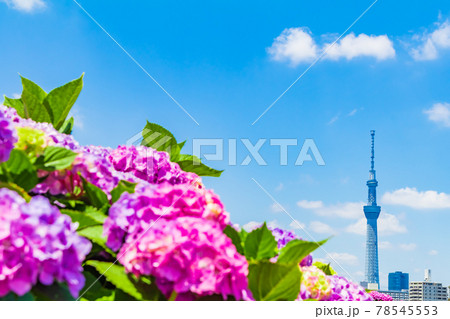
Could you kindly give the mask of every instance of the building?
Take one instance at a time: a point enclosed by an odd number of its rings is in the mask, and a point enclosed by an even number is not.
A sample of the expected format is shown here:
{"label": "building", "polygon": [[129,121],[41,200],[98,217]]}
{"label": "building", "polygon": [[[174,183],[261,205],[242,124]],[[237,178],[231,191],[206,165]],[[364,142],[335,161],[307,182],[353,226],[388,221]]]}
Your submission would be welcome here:
{"label": "building", "polygon": [[369,171],[369,180],[367,181],[368,191],[368,204],[364,208],[364,213],[367,220],[366,254],[365,283],[366,281],[368,286],[372,289],[379,289],[378,251],[377,220],[380,214],[381,207],[377,205],[376,198],[376,188],[378,185],[376,178],[376,173],[374,167],[374,141],[375,131],[371,130],[371,168]]}
{"label": "building", "polygon": [[390,290],[384,291],[381,290],[378,292],[390,295],[393,299],[395,301],[408,301],[409,299],[409,290],[407,289],[403,289],[405,290],[397,291]]}
{"label": "building", "polygon": [[425,277],[424,281],[418,282],[411,282],[409,286],[409,301],[446,301],[448,298],[447,287],[443,287],[442,283],[431,282],[431,270],[427,269],[425,271]]}
{"label": "building", "polygon": [[389,273],[388,278],[388,290],[391,291],[397,291],[408,290],[409,288],[409,275],[408,273],[404,273],[400,271],[395,271],[397,272]]}

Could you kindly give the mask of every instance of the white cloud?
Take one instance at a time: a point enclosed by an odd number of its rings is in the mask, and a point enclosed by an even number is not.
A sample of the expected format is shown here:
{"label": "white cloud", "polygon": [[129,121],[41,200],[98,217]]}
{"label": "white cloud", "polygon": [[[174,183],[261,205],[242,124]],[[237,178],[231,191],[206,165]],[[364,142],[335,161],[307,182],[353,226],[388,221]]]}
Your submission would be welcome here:
{"label": "white cloud", "polygon": [[326,260],[331,261],[335,261],[340,264],[343,265],[355,266],[359,264],[359,260],[358,260],[357,256],[347,253],[330,252],[325,258]]}
{"label": "white cloud", "polygon": [[[248,232],[249,232],[263,225],[263,222],[251,221],[246,224],[242,226],[242,230],[243,229]],[[281,228],[277,220],[274,220],[267,222],[267,226],[270,228]]]}
{"label": "white cloud", "polygon": [[336,234],[336,231],[330,226],[329,225],[319,221],[312,221],[310,224],[309,228],[316,233],[320,234],[324,234],[331,235]]}
{"label": "white cloud", "polygon": [[433,60],[438,58],[439,54],[439,50],[444,49],[450,48],[450,24],[448,20],[445,21],[440,23],[440,22],[435,23],[436,27],[434,31],[430,32],[429,31],[420,36],[416,35],[415,38],[419,38],[421,43],[417,47],[412,49],[410,52],[412,56],[415,60]]}
{"label": "white cloud", "polygon": [[323,207],[324,205],[322,201],[315,201],[301,200],[297,202],[297,205],[302,208],[307,209],[315,209]]}
{"label": "white cloud", "polygon": [[279,192],[280,191],[284,189],[284,185],[285,184],[281,183],[274,189]]}
{"label": "white cloud", "polygon": [[271,206],[271,211],[276,213],[283,212],[283,207],[281,206],[279,206],[281,205],[277,203],[273,203]]}
{"label": "white cloud", "polygon": [[43,0],[0,0],[0,1],[4,2],[10,7],[17,10],[29,13],[39,9],[45,8],[46,4]]}
{"label": "white cloud", "polygon": [[[310,62],[319,56],[319,51],[327,50],[325,57],[332,60],[336,60],[343,58],[350,60],[357,57],[373,57],[379,60],[383,60],[395,57],[395,51],[393,47],[393,42],[385,35],[378,36],[374,35],[359,34],[357,37],[352,33],[346,36],[332,46],[330,42],[323,45],[317,44],[309,30],[303,27],[285,29],[274,41],[267,51],[274,61],[289,62],[293,67],[303,62]],[[329,37],[329,34],[322,36],[323,37]]]}
{"label": "white cloud", "polygon": [[313,60],[317,55],[317,46],[308,29],[304,28],[288,28],[283,31],[274,41],[271,47],[266,50],[274,61],[288,61],[294,66],[295,66],[302,62],[307,62]]}
{"label": "white cloud", "polygon": [[431,250],[430,252],[429,250],[429,255],[433,256],[438,255],[438,251],[436,250]]}
{"label": "white cloud", "polygon": [[302,200],[296,203],[300,208],[312,210],[317,214],[321,216],[334,216],[344,218],[355,219],[363,215],[363,210],[364,202],[349,202],[326,205],[321,201],[314,201]]}
{"label": "white cloud", "polygon": [[410,244],[401,244],[399,245],[400,249],[407,251],[412,251],[416,249],[417,245],[413,243],[408,243]]}
{"label": "white cloud", "polygon": [[262,224],[261,222],[251,221],[241,227],[246,231],[249,232],[257,228]]}
{"label": "white cloud", "polygon": [[329,122],[326,124],[330,125],[337,121],[339,119],[339,115],[335,115],[335,116],[331,118]]}
{"label": "white cloud", "polygon": [[427,116],[430,121],[437,123],[446,127],[450,127],[450,104],[448,103],[435,103],[430,109],[424,110],[424,112]]}
{"label": "white cloud", "polygon": [[72,109],[68,117],[69,118],[72,116],[74,119],[74,127],[80,129],[81,131],[84,127],[84,117],[80,112],[78,107],[73,109]]}
{"label": "white cloud", "polygon": [[379,249],[387,250],[392,248],[392,244],[388,241],[382,241],[380,242],[379,243]]}
{"label": "white cloud", "polygon": [[[400,233],[405,233],[408,231],[404,225],[401,225],[399,219],[394,215],[382,212],[378,220],[378,234],[383,236],[390,235]],[[356,223],[349,225],[346,229],[347,232],[362,235],[366,235],[367,224],[367,220],[364,218],[360,218]]]}
{"label": "white cloud", "polygon": [[329,47],[325,56],[327,58],[334,60],[342,58],[349,60],[358,57],[373,57],[379,60],[383,60],[395,57],[395,51],[393,47],[393,42],[385,35],[380,35],[380,36],[361,34],[355,36],[352,32],[330,47],[331,44],[326,44],[325,48]]}
{"label": "white cloud", "polygon": [[440,194],[436,191],[431,190],[425,191],[419,191],[415,188],[406,187],[396,190],[392,192],[386,192],[382,197],[382,202],[385,204],[406,206],[415,209],[446,209],[450,208],[450,195],[442,192]]}
{"label": "white cloud", "polygon": [[347,114],[347,116],[352,117],[350,116],[354,116],[357,112],[358,110],[357,109],[353,109],[352,111]]}
{"label": "white cloud", "polygon": [[306,227],[306,225],[297,220],[293,220],[289,225],[292,229],[296,230],[297,229],[305,229]]}

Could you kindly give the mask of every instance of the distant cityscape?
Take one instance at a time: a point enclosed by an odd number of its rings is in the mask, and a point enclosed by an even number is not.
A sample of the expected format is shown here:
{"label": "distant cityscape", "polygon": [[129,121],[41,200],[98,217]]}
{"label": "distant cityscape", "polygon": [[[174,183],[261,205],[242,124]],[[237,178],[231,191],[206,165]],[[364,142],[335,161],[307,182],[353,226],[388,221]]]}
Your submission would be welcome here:
{"label": "distant cityscape", "polygon": [[377,221],[381,211],[381,207],[377,205],[376,189],[378,185],[374,163],[375,153],[374,143],[375,131],[371,130],[371,167],[369,171],[369,180],[367,181],[368,191],[368,203],[363,209],[367,222],[366,248],[365,269],[365,280],[360,283],[365,288],[371,290],[377,290],[382,293],[389,294],[395,301],[444,301],[449,300],[448,291],[450,288],[445,286],[441,283],[433,282],[430,269],[425,269],[424,281],[409,281],[409,273],[404,273],[399,270],[388,274],[388,290],[380,290],[379,270],[378,259],[378,240]]}

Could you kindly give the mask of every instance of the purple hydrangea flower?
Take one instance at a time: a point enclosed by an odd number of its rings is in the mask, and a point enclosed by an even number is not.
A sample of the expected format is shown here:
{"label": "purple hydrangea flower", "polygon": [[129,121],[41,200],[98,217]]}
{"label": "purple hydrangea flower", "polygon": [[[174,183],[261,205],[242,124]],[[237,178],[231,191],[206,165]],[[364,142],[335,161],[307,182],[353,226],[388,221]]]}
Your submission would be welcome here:
{"label": "purple hydrangea flower", "polygon": [[107,238],[107,245],[114,250],[118,250],[121,246],[124,240],[129,241],[129,234],[136,234],[143,231],[160,219],[174,219],[187,216],[199,218],[199,224],[205,220],[210,220],[220,225],[221,228],[225,228],[229,223],[229,215],[225,210],[218,196],[209,190],[203,189],[199,189],[190,184],[186,184],[172,185],[168,183],[158,185],[146,184],[138,184],[133,194],[127,193],[123,193],[119,200],[113,204],[109,211],[109,215],[104,224],[104,234]]}
{"label": "purple hydrangea flower", "polygon": [[355,283],[350,281],[344,277],[338,276],[339,275],[328,276],[329,280],[330,278],[332,292],[328,300],[331,301],[372,301],[373,299],[370,294],[367,293],[364,288],[359,285]]}
{"label": "purple hydrangea flower", "polygon": [[155,277],[157,286],[163,293],[167,297],[171,296],[174,291],[177,295],[177,300],[193,300],[199,297],[217,294],[222,295],[225,300],[231,295],[237,300],[249,300],[251,295],[247,287],[248,264],[244,256],[240,255],[231,241],[223,232],[219,224],[203,219],[188,217],[182,217],[174,220],[161,219],[155,223],[144,233],[139,233],[132,236],[135,240],[124,245],[119,253],[119,261],[125,266],[126,270],[137,276],[144,275],[150,275]]}
{"label": "purple hydrangea flower", "polygon": [[76,297],[84,284],[85,280],[82,274],[83,269],[81,264],[91,249],[91,242],[76,233],[77,224],[73,224],[68,216],[60,213],[58,209],[50,204],[49,200],[41,196],[33,197],[28,204],[16,193],[7,189],[0,189],[0,297],[6,295],[11,291],[19,295],[27,293],[38,281],[45,285],[50,285],[56,280],[60,282],[66,282],[72,295]]}
{"label": "purple hydrangea flower", "polygon": [[4,162],[9,159],[10,153],[18,139],[17,137],[17,133],[10,119],[0,112],[0,162]]}
{"label": "purple hydrangea flower", "polygon": [[[275,228],[269,227],[277,242],[278,248],[279,250],[283,248],[290,241],[294,239],[302,239],[293,233],[293,232],[279,228]],[[308,255],[301,261],[300,266],[304,267],[305,266],[311,266],[313,261],[312,255]]]}
{"label": "purple hydrangea flower", "polygon": [[59,146],[67,148],[72,150],[76,150],[80,148],[79,145],[71,135],[61,133],[55,129],[52,125],[48,123],[44,123],[36,122],[31,119],[25,119],[18,116],[15,109],[0,105],[0,114],[7,118],[11,120],[15,128],[22,127],[26,127],[35,129],[40,130],[44,132],[48,140],[48,145]]}

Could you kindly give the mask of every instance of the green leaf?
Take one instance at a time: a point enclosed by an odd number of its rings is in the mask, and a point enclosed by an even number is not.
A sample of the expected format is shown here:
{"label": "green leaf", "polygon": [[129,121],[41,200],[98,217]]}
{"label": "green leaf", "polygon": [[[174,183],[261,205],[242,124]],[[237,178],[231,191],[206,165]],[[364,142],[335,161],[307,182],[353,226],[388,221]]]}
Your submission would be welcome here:
{"label": "green leaf", "polygon": [[254,230],[247,235],[245,242],[245,251],[247,259],[254,259],[258,260],[265,259],[269,259],[277,255],[277,242],[271,231],[267,227],[265,222],[262,227]]}
{"label": "green leaf", "polygon": [[63,125],[71,109],[78,97],[83,87],[83,78],[84,74],[82,74],[81,77],[53,90],[43,99],[43,103],[52,116],[53,121],[52,122],[56,129],[60,129]]}
{"label": "green leaf", "polygon": [[24,151],[13,149],[10,154],[10,157],[7,162],[2,163],[0,166],[0,179],[4,182],[10,182],[22,187],[25,191],[29,191],[35,187],[38,182],[37,171],[30,161],[27,155]]}
{"label": "green leaf", "polygon": [[17,99],[12,99],[5,96],[4,95],[4,100],[3,105],[13,108],[17,111],[17,113],[20,117],[25,118],[24,106],[21,98]]}
{"label": "green leaf", "polygon": [[104,206],[109,204],[108,198],[105,192],[104,192],[98,187],[88,182],[83,178],[82,177],[83,187],[85,191],[86,195],[86,196],[89,201],[91,205],[99,209],[103,208]]}
{"label": "green leaf", "polygon": [[291,301],[296,299],[300,291],[301,277],[301,272],[298,264],[275,264],[268,261],[258,261],[260,262],[250,264],[248,277],[249,283],[249,287],[252,292],[253,296],[256,300],[270,301],[283,300]]}
{"label": "green leaf", "polygon": [[22,81],[23,91],[21,97],[24,107],[24,114],[26,118],[30,118],[38,122],[45,122],[52,123],[52,118],[50,113],[48,109],[44,106],[43,102],[47,94],[43,89],[33,82],[21,76]]}
{"label": "green leaf", "polygon": [[313,265],[322,270],[325,274],[330,276],[332,275],[336,275],[337,273],[330,265],[330,263],[326,264],[318,261],[315,261]]}
{"label": "green leaf", "polygon": [[186,142],[186,139],[185,141],[178,143],[178,146],[180,150],[181,152],[181,150],[184,146]]}
{"label": "green leaf", "polygon": [[61,284],[57,282],[49,286],[43,285],[39,283],[32,288],[31,292],[34,297],[36,301],[74,301],[75,299],[71,294],[68,288],[65,284]]}
{"label": "green leaf", "polygon": [[94,226],[90,226],[77,230],[77,232],[79,235],[88,239],[101,247],[107,252],[113,256],[117,255],[106,245],[106,237],[103,236],[103,226],[101,225],[96,225]]}
{"label": "green leaf", "polygon": [[72,221],[80,223],[79,224],[78,230],[86,227],[98,225],[102,225],[107,217],[96,209],[94,207],[88,206],[85,211],[80,211],[69,209],[61,209],[61,213],[65,214],[71,217]]}
{"label": "green leaf", "polygon": [[83,274],[86,280],[84,287],[80,292],[79,297],[80,295],[82,301],[110,301],[114,300],[115,296],[115,290],[105,288],[102,284],[102,280],[97,280],[98,276],[95,275],[88,271],[84,271]]}
{"label": "green leaf", "polygon": [[119,199],[122,194],[122,193],[127,192],[131,194],[132,193],[134,193],[136,184],[128,181],[122,180],[120,180],[117,186],[111,191],[112,203],[114,203]]}
{"label": "green leaf", "polygon": [[176,139],[170,131],[159,125],[154,123],[151,123],[147,121],[147,123],[142,132],[143,139],[141,145],[145,146],[150,147],[159,151],[163,151],[167,152],[171,156],[171,160],[175,159],[179,155],[180,149]]}
{"label": "green leaf", "polygon": [[311,242],[295,239],[287,243],[286,246],[281,249],[277,262],[278,263],[300,263],[302,259],[312,252],[325,243],[328,239],[317,242]]}
{"label": "green leaf", "polygon": [[239,254],[246,256],[245,255],[242,239],[238,231],[233,228],[232,226],[228,225],[227,225],[225,229],[223,231],[232,241],[233,245],[235,246]]}
{"label": "green leaf", "polygon": [[29,292],[21,296],[19,296],[14,293],[10,292],[10,293],[3,297],[0,297],[0,301],[34,301],[34,299],[33,295]]}
{"label": "green leaf", "polygon": [[71,165],[78,154],[68,149],[62,147],[52,146],[48,146],[44,151],[43,155],[37,158],[36,165],[39,169],[49,171],[61,170],[71,166]]}
{"label": "green leaf", "polygon": [[140,292],[137,286],[136,286],[138,282],[130,275],[126,274],[125,268],[121,265],[109,262],[105,262],[93,260],[88,260],[85,264],[93,267],[111,283],[119,289],[133,297],[138,300],[144,300],[144,297],[141,291]]}
{"label": "green leaf", "polygon": [[59,132],[63,133],[64,134],[70,135],[72,132],[74,124],[74,119],[75,118],[71,117],[67,120],[66,120],[59,130]]}
{"label": "green leaf", "polygon": [[217,170],[209,167],[201,162],[199,158],[193,155],[182,154],[178,158],[176,162],[178,163],[181,169],[187,172],[191,172],[195,173],[200,176],[205,176],[218,177],[222,174],[223,170]]}

